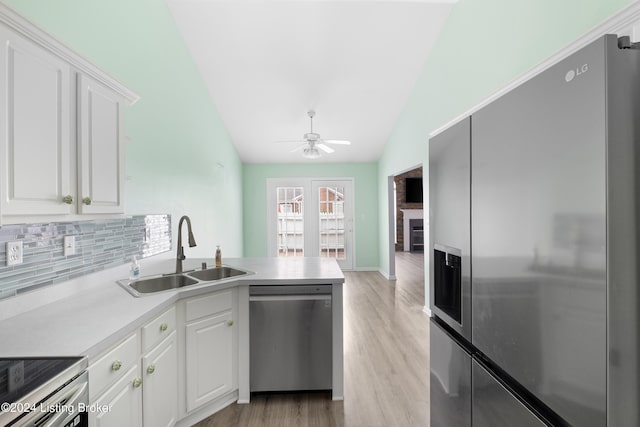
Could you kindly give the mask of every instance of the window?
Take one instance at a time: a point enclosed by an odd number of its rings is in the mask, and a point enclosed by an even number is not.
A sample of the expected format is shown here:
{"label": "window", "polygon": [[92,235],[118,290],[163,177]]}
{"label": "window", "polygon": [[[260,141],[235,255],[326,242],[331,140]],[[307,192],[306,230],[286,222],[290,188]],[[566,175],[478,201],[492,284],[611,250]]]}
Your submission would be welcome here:
{"label": "window", "polygon": [[289,256],[304,256],[304,187],[277,187],[276,191],[277,197],[277,234],[278,256],[284,257]]}

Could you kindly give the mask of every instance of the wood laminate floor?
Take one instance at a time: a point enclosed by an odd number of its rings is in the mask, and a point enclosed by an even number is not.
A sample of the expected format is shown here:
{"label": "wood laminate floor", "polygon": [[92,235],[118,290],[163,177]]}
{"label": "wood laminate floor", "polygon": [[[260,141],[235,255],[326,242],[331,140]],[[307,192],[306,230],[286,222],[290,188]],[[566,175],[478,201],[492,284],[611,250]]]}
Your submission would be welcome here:
{"label": "wood laminate floor", "polygon": [[424,299],[424,261],[422,255],[399,252],[395,255],[397,281],[387,281],[378,272],[347,272],[344,288],[344,337],[345,401],[330,401],[330,393],[289,393],[252,395],[250,404],[243,405],[233,404],[198,424],[197,427],[266,426],[343,426],[382,427],[429,426],[429,344],[428,317],[423,311]]}

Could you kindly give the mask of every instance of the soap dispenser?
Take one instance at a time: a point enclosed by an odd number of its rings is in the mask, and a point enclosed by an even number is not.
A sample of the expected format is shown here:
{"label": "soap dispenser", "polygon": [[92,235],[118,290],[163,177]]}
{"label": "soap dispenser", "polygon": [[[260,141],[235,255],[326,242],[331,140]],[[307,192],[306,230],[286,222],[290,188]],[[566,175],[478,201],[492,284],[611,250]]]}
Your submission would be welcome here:
{"label": "soap dispenser", "polygon": [[139,278],[140,274],[140,267],[136,256],[132,256],[132,262],[130,268],[130,280],[135,280]]}
{"label": "soap dispenser", "polygon": [[217,247],[215,255],[215,265],[217,268],[222,267],[222,261],[221,250],[219,245],[217,245]]}

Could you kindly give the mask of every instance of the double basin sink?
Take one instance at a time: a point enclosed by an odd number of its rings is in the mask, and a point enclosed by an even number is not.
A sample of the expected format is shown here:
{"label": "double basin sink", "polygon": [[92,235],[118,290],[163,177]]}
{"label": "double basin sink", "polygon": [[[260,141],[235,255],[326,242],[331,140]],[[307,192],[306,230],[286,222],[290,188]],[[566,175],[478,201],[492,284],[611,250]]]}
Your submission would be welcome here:
{"label": "double basin sink", "polygon": [[180,274],[171,274],[154,277],[137,279],[133,281],[125,280],[118,281],[118,283],[135,296],[141,296],[145,294],[149,294],[186,287],[203,283],[215,282],[243,275],[249,274],[249,272],[226,266],[187,272]]}

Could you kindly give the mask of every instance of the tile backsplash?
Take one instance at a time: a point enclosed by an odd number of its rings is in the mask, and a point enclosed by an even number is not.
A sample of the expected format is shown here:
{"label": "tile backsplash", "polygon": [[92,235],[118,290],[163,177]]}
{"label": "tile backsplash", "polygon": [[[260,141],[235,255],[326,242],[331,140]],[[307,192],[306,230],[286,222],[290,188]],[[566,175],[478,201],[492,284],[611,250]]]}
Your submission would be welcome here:
{"label": "tile backsplash", "polygon": [[[107,268],[129,263],[134,255],[143,258],[171,250],[171,215],[139,215],[117,219],[59,222],[29,224],[7,225],[0,227],[0,299],[6,298],[28,291],[58,283]],[[6,242],[23,241],[23,264],[6,266]],[[65,236],[75,236],[76,244],[76,254],[65,257],[63,251],[63,241]]]}

